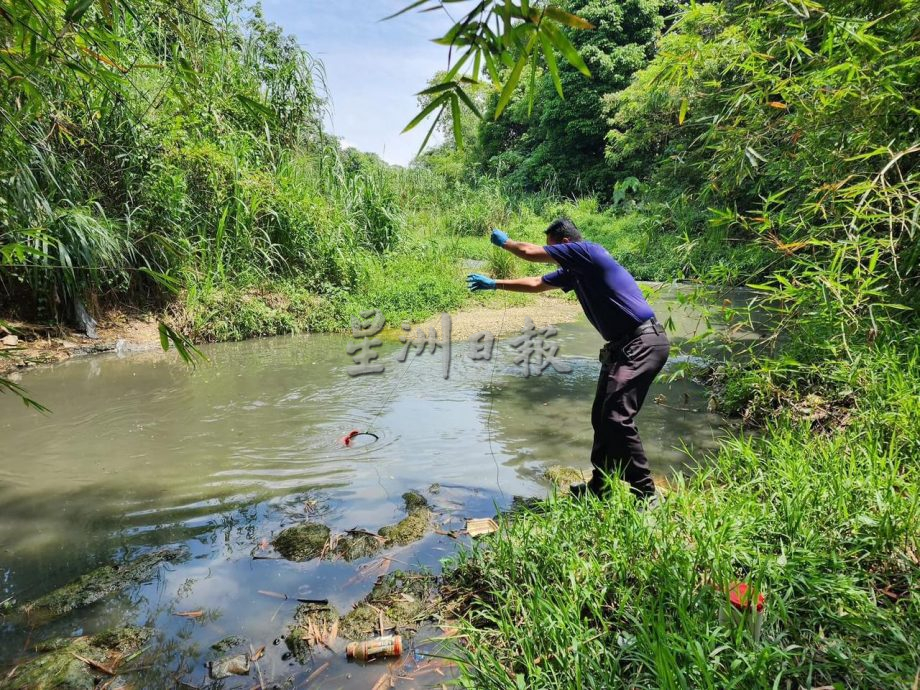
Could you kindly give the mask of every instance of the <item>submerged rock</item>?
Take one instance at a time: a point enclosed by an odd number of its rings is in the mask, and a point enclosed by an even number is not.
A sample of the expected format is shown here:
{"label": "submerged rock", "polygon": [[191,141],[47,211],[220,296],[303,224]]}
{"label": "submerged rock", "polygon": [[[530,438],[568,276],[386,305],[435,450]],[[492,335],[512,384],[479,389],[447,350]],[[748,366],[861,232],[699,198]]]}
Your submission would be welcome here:
{"label": "submerged rock", "polygon": [[428,509],[429,504],[426,498],[416,491],[408,491],[402,495],[402,496],[406,510],[409,513],[415,512],[422,509]]}
{"label": "submerged rock", "polygon": [[574,484],[588,481],[591,477],[591,473],[574,467],[558,465],[553,465],[546,470],[543,475],[545,479],[553,483],[559,489],[563,492],[568,492],[571,485]]}
{"label": "submerged rock", "polygon": [[427,532],[431,521],[431,515],[428,502],[422,495],[412,490],[402,495],[408,515],[398,523],[381,528],[377,534],[385,538],[387,544],[406,545],[418,540]]}
{"label": "submerged rock", "polygon": [[119,564],[107,564],[88,573],[76,580],[22,606],[21,610],[25,613],[51,617],[58,616],[94,603],[108,595],[132,585],[138,585],[148,580],[161,563],[175,561],[186,555],[186,551],[182,549],[162,549],[144,554],[130,561]]}
{"label": "submerged rock", "polygon": [[239,636],[232,635],[221,639],[211,645],[211,649],[220,653],[225,653],[236,647],[243,645],[246,641],[245,639]]}
{"label": "submerged rock", "polygon": [[344,637],[355,640],[374,634],[379,630],[382,611],[384,630],[395,629],[403,634],[406,630],[414,631],[419,623],[430,618],[437,609],[437,579],[429,573],[414,573],[402,571],[396,571],[378,579],[372,591],[345,616],[341,620],[339,630]]}
{"label": "submerged rock", "polygon": [[210,679],[219,680],[235,675],[248,675],[251,667],[251,660],[249,654],[240,654],[234,656],[209,662],[208,666]]}
{"label": "submerged rock", "polygon": [[105,632],[93,637],[56,638],[35,646],[40,655],[17,666],[12,673],[0,682],[0,688],[7,690],[94,690],[100,677],[119,681],[82,660],[88,660],[114,671],[118,668],[111,668],[127,655],[134,653],[147,643],[154,633],[150,628],[126,627]]}
{"label": "submerged rock", "polygon": [[293,561],[307,561],[321,555],[329,540],[331,530],[326,526],[319,523],[312,523],[308,522],[297,526],[287,528],[278,534],[272,543],[274,547],[285,559]]}
{"label": "submerged rock", "polygon": [[380,536],[361,530],[352,530],[344,534],[338,535],[333,539],[329,557],[337,557],[349,562],[355,560],[372,556],[385,546],[386,540]]}

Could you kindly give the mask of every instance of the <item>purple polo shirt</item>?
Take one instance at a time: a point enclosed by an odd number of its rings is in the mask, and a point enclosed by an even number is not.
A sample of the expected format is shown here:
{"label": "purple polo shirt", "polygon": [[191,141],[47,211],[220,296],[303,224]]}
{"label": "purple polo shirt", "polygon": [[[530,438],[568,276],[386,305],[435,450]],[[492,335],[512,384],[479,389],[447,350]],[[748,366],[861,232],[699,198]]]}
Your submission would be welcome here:
{"label": "purple polo shirt", "polygon": [[567,292],[574,289],[588,319],[606,341],[616,341],[636,328],[638,324],[654,316],[653,312],[632,275],[611,257],[605,248],[593,242],[581,241],[544,246],[544,248],[553,260],[560,265],[559,269],[542,277],[543,282]]}

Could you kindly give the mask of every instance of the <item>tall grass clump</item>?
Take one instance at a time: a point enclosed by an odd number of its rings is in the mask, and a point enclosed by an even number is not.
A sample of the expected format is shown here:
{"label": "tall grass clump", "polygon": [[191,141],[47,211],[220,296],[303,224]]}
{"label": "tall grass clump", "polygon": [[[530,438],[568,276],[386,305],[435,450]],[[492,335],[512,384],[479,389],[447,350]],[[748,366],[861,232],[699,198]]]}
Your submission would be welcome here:
{"label": "tall grass clump", "polygon": [[[508,515],[497,534],[459,555],[448,580],[466,605],[462,633],[468,637],[459,650],[465,687],[510,688],[887,688],[912,687],[920,664],[920,470],[920,349],[906,355],[881,349],[852,425],[818,435],[810,423],[790,418],[773,422],[763,435],[732,438],[711,458],[702,458],[693,477],[676,480],[661,508],[639,513],[626,489],[618,485],[608,502],[552,497],[538,506]],[[756,642],[746,626],[719,622],[729,586],[742,581],[765,595],[766,604],[761,639]]]}

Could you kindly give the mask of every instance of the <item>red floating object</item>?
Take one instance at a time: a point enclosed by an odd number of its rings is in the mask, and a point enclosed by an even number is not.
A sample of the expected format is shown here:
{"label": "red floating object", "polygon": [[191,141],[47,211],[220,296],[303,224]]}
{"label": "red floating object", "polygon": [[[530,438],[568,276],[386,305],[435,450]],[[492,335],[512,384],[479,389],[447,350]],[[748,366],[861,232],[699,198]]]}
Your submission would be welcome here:
{"label": "red floating object", "polygon": [[355,437],[360,435],[360,431],[355,429],[351,431],[348,435],[342,438],[342,442],[347,446],[350,445],[351,440]]}
{"label": "red floating object", "polygon": [[[752,592],[749,592],[750,588],[746,583],[733,583],[728,592],[730,602],[734,608],[742,611],[746,609],[754,608],[754,603],[752,600]],[[762,612],[765,604],[765,598],[762,593],[758,593],[756,607],[756,612]]]}

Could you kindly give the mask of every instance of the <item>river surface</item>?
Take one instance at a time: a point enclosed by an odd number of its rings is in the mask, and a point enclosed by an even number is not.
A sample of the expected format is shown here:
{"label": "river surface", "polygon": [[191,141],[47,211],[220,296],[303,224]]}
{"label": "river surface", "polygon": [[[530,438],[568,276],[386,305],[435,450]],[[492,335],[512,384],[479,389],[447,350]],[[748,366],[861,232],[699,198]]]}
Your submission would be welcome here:
{"label": "river surface", "polygon": [[[273,645],[290,624],[298,597],[327,599],[343,613],[368,592],[383,567],[438,570],[459,542],[434,532],[417,543],[385,553],[394,561],[305,562],[252,558],[282,528],[308,519],[324,522],[335,532],[357,527],[375,531],[404,517],[401,493],[414,488],[431,499],[440,530],[462,529],[466,518],[492,516],[518,496],[544,496],[551,488],[541,475],[553,463],[589,469],[590,411],[599,365],[595,359],[602,340],[586,321],[558,325],[558,355],[573,371],[523,377],[504,333],[489,361],[471,361],[466,340],[452,343],[449,379],[443,379],[443,350],[396,361],[401,343],[389,341],[379,348],[383,374],[349,377],[348,336],[300,335],[205,347],[210,364],[190,369],[169,352],[88,357],[26,372],[20,383],[53,413],[44,416],[28,410],[10,395],[0,396],[0,598],[26,602],[104,563],[165,545],[185,545],[189,558],[160,568],[154,580],[37,628],[13,616],[0,620],[0,670],[26,657],[34,642],[57,635],[78,635],[128,623],[155,626],[160,662],[136,679],[137,687],[176,687],[177,680],[206,687],[205,661],[219,657],[209,645],[234,634],[268,650],[260,665],[268,687],[300,687],[314,669],[331,662],[309,687],[370,688],[380,678],[383,664],[345,664],[344,655],[320,652],[304,666],[283,657],[284,645]],[[688,451],[714,448],[727,422],[706,412],[707,396],[700,386],[684,380],[655,384],[638,421],[654,473],[665,476],[683,469]],[[659,319],[673,318],[675,344],[702,327],[698,313],[678,304],[674,287],[654,297]],[[379,441],[360,436],[348,447],[340,440],[353,429],[374,431]],[[254,675],[227,680],[221,688],[254,687]],[[398,687],[422,687],[445,679],[431,675]],[[206,615],[190,620],[174,613],[202,609]],[[419,651],[431,650],[422,633],[417,639]],[[259,590],[285,594],[288,600],[262,594]],[[507,324],[509,333],[524,324]]]}

